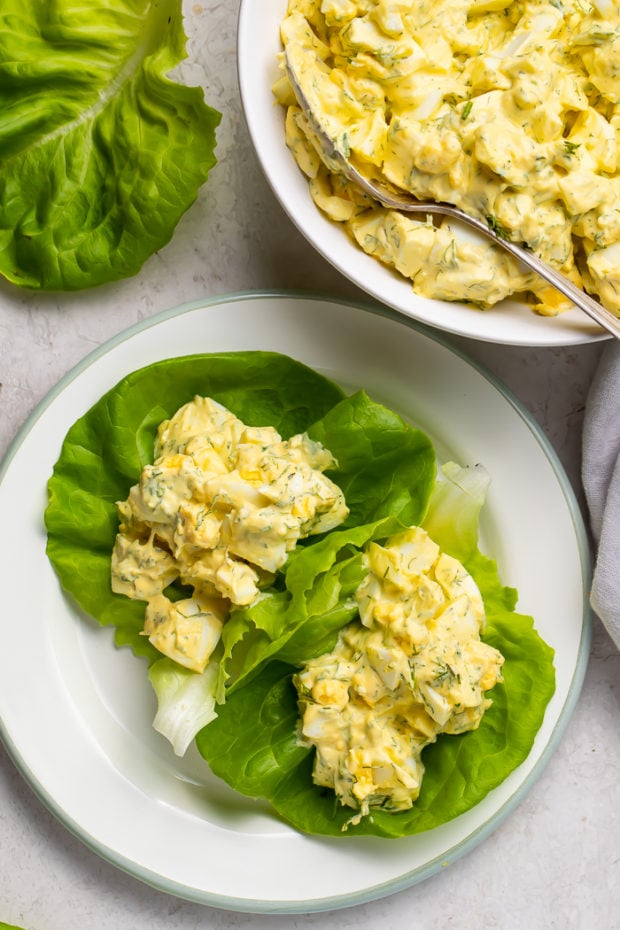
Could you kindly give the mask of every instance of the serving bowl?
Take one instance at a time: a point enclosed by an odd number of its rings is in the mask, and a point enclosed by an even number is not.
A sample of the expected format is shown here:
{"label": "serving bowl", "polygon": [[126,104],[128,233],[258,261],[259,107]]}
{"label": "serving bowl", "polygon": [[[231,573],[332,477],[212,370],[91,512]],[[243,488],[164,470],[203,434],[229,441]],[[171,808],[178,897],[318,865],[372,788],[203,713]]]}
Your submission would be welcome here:
{"label": "serving bowl", "polygon": [[504,301],[491,310],[482,310],[464,303],[448,302],[422,297],[415,293],[409,281],[363,252],[349,237],[344,227],[331,221],[318,210],[311,198],[306,180],[286,146],[284,128],[285,110],[277,104],[271,88],[281,74],[278,64],[278,55],[281,51],[279,25],[286,12],[287,0],[241,0],[238,29],[238,75],[243,108],[251,139],[263,171],[277,199],[294,224],[313,247],[341,273],[372,297],[413,319],[449,333],[494,343],[528,346],[557,346],[583,344],[608,338],[608,334],[576,308],[552,318],[538,315],[522,301],[514,299]]}

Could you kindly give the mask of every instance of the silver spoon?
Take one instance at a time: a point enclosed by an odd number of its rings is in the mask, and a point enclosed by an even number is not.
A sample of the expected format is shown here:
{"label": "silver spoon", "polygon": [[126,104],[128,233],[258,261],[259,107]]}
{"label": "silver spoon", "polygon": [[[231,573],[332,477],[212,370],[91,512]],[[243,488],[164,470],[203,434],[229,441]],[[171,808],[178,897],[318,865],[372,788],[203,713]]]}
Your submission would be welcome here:
{"label": "silver spoon", "polygon": [[353,164],[334,138],[330,136],[312,107],[304,91],[288,50],[285,50],[285,60],[286,72],[297,100],[309,123],[318,146],[329,168],[341,173],[384,207],[408,213],[436,213],[451,216],[472,227],[507,251],[554,287],[611,334],[620,340],[620,318],[575,285],[565,276],[525,247],[515,243],[499,234],[486,222],[475,217],[448,203],[418,200],[407,192],[396,188],[386,178],[365,175],[361,168]]}

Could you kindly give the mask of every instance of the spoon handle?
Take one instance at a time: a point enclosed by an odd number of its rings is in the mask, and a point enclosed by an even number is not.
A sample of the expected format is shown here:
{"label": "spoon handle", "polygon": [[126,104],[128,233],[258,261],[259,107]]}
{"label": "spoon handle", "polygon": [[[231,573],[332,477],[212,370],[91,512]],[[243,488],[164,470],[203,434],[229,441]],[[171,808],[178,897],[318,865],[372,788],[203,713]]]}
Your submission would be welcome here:
{"label": "spoon handle", "polygon": [[[517,244],[498,235],[484,222],[463,212],[456,208],[446,204],[437,204],[429,209],[439,213],[450,215],[473,227],[502,247],[554,287],[612,335],[620,340],[620,318],[613,313],[578,287],[563,274],[541,259],[536,254]],[[406,210],[412,209],[407,205]]]}
{"label": "spoon handle", "polygon": [[503,248],[553,286],[596,322],[616,338],[620,339],[620,318],[613,313],[578,287],[564,275],[526,248],[500,236],[485,222],[464,212],[459,208],[443,202],[417,202],[412,198],[393,194],[373,179],[372,183],[357,171],[350,162],[346,166],[347,176],[386,207],[409,213],[437,213],[453,217],[474,228],[498,245]]}

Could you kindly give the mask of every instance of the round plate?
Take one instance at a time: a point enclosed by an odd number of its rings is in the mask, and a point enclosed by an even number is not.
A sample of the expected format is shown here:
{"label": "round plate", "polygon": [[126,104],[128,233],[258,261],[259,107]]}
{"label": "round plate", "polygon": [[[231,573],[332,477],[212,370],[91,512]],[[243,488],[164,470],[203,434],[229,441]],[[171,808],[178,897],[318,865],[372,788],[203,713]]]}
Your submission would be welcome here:
{"label": "round plate", "polygon": [[[7,455],[0,478],[0,510],[11,535],[2,560],[5,578],[0,660],[0,716],[3,739],[23,775],[60,820],[98,854],[135,876],[169,893],[218,907],[251,912],[305,912],[360,903],[402,889],[444,867],[488,835],[520,801],[546,763],[572,711],[583,677],[589,646],[589,615],[585,606],[589,566],[585,531],[567,479],[542,433],[525,410],[471,362],[404,317],[379,309],[284,293],[235,295],[173,309],[125,332],[94,353],[64,379],[28,421]],[[194,749],[181,761],[151,726],[156,704],[141,660],[113,646],[112,630],[100,628],[63,595],[45,552],[44,513],[47,483],[67,430],[101,395],[131,371],[160,359],[199,352],[248,350],[273,350],[288,354],[352,389],[361,387],[423,429],[434,439],[440,458],[484,463],[493,479],[482,524],[482,548],[496,556],[503,581],[520,589],[519,610],[535,615],[538,632],[556,650],[557,688],[529,758],[478,806],[441,828],[405,839],[317,838],[301,835],[275,817],[265,804],[243,798],[214,777]]]}
{"label": "round plate", "polygon": [[242,0],[238,28],[238,66],[240,90],[246,119],[253,144],[269,184],[290,218],[315,249],[345,276],[373,297],[407,316],[443,330],[484,341],[515,345],[552,346],[578,344],[609,338],[603,330],[576,308],[554,318],[539,316],[523,303],[515,300],[505,302],[490,311],[482,311],[465,304],[434,300],[415,295],[410,282],[362,251],[347,234],[344,227],[329,220],[316,207],[311,199],[306,181],[285,144],[284,111],[275,101],[271,88],[280,74],[276,57],[281,52],[279,25],[286,12],[287,0]]}

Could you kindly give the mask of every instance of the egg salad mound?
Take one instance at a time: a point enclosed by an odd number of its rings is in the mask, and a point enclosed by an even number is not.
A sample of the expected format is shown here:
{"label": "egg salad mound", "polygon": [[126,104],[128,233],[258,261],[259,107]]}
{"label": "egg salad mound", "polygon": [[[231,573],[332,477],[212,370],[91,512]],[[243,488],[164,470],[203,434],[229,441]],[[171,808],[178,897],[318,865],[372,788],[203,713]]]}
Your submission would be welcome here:
{"label": "egg salad mound", "polygon": [[[450,202],[490,224],[502,236],[524,244],[620,315],[620,170],[618,138],[620,124],[620,3],[609,0],[291,0],[281,27],[282,42],[316,114],[345,155],[380,172],[396,185],[423,199]],[[315,204],[331,219],[343,224],[359,247],[412,281],[414,291],[428,298],[466,301],[485,309],[516,293],[538,313],[552,316],[572,306],[569,301],[502,250],[450,221],[419,220],[379,206],[327,164],[313,143],[313,133],[284,73],[273,89],[277,99],[286,109],[286,142],[307,178]]]}
{"label": "egg salad mound", "polygon": [[[203,672],[217,644],[231,606],[249,605],[256,600],[300,539],[336,528],[349,513],[341,489],[322,473],[338,464],[329,451],[303,433],[284,440],[274,427],[250,427],[212,398],[197,396],[159,426],[155,442],[153,464],[146,465],[125,501],[118,503],[120,524],[111,559],[111,580],[113,592],[146,602],[144,633],[155,648],[187,669]],[[191,597],[173,601],[164,592],[176,580],[193,590]]]}
{"label": "egg salad mound", "polygon": [[343,805],[359,810],[350,822],[356,823],[376,807],[391,811],[409,810],[419,795],[424,771],[420,753],[441,734],[457,734],[476,729],[492,701],[485,694],[500,680],[504,658],[498,650],[480,640],[485,620],[484,603],[475,581],[459,561],[442,551],[423,528],[413,527],[389,539],[384,546],[372,541],[365,550],[367,573],[356,593],[361,622],[352,622],[341,631],[335,649],[309,661],[294,678],[299,698],[302,743],[315,748],[313,778],[316,784],[333,789]]}

